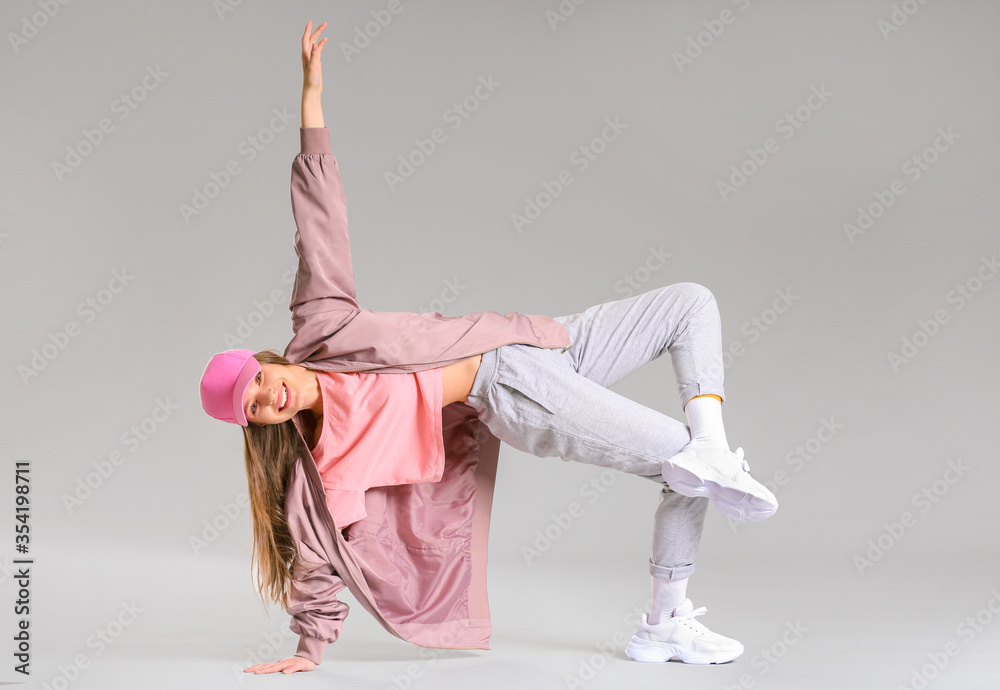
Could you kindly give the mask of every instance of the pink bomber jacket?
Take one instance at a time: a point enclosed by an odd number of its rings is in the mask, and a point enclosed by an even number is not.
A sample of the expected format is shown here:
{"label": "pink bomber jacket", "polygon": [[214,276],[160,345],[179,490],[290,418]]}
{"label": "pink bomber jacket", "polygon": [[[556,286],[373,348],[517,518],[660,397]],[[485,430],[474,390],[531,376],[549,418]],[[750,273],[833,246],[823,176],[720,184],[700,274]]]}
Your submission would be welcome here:
{"label": "pink bomber jacket", "polygon": [[[319,664],[326,645],[338,640],[349,606],[336,597],[345,587],[393,635],[425,648],[488,649],[491,626],[486,583],[488,535],[499,442],[467,403],[455,402],[442,409],[442,439],[446,457],[441,481],[371,488],[365,492],[366,516],[342,532],[335,528],[315,462],[306,443],[287,480],[285,508],[289,528],[304,565],[296,570],[289,602],[290,629],[300,636],[296,654]],[[294,335],[282,354],[292,363],[315,370],[341,371],[407,372],[442,366],[513,342],[548,348],[567,348],[571,342],[565,326],[549,316],[488,312],[446,317],[437,312],[377,312],[361,308],[356,300],[349,242],[345,193],[326,127],[301,127],[299,152],[292,161],[291,200],[297,231],[293,241],[299,264],[289,305]],[[298,415],[293,423],[303,433]]]}

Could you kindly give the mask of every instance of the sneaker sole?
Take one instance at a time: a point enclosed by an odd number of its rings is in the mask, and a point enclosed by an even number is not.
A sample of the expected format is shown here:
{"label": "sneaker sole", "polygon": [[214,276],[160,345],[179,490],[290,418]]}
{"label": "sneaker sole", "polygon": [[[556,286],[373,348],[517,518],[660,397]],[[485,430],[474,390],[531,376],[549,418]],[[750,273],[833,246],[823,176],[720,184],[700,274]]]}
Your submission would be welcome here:
{"label": "sneaker sole", "polygon": [[675,492],[691,497],[709,497],[724,515],[733,519],[751,522],[761,521],[773,515],[777,509],[777,503],[755,495],[740,487],[728,482],[724,483],[715,477],[701,477],[696,469],[705,467],[681,453],[668,460],[662,467],[662,477]]}
{"label": "sneaker sole", "polygon": [[730,662],[742,654],[744,650],[742,644],[737,653],[727,653],[705,654],[685,649],[671,643],[661,643],[649,640],[642,640],[634,637],[626,649],[628,656],[634,660],[647,663],[662,663],[677,658],[684,663],[697,664],[713,664]]}

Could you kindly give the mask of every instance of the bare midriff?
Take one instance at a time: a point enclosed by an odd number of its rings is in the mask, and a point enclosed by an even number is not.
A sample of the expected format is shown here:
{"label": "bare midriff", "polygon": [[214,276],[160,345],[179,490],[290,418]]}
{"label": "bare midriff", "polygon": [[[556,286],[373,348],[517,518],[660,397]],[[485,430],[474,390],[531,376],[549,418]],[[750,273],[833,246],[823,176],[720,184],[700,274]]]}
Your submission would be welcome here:
{"label": "bare midriff", "polygon": [[441,368],[442,384],[442,408],[456,401],[466,401],[470,393],[482,358],[482,354],[477,354]]}

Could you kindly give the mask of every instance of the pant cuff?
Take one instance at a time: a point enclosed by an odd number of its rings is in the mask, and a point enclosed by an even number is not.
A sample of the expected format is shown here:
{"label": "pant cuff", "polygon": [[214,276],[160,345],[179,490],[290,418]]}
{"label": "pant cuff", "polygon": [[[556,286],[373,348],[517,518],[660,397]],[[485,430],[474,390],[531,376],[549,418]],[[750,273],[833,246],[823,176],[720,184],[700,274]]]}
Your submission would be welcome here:
{"label": "pant cuff", "polygon": [[695,570],[695,563],[692,563],[670,567],[656,564],[650,558],[649,563],[649,570],[651,575],[658,578],[669,580],[675,580],[684,579],[690,577]]}
{"label": "pant cuff", "polygon": [[682,389],[680,393],[680,398],[682,409],[690,399],[699,395],[712,394],[717,395],[725,401],[725,397],[723,384],[719,383],[703,383],[695,382],[689,384]]}

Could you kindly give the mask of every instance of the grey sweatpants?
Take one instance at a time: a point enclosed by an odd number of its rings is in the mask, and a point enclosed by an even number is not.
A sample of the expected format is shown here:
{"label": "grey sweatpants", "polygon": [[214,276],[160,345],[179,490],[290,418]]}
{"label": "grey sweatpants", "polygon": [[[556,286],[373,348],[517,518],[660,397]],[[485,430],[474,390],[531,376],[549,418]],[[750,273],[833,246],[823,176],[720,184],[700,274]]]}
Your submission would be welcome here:
{"label": "grey sweatpants", "polygon": [[648,478],[662,486],[655,514],[649,570],[653,576],[666,579],[683,579],[693,574],[709,498],[680,495],[669,488],[660,475],[662,462],[681,450],[691,439],[688,425],[606,388],[666,351],[670,353],[682,407],[693,396],[711,393],[724,399],[721,324],[716,300],[708,289],[698,283],[684,282],[661,287],[624,299],[594,305],[579,313],[555,318],[566,326],[572,343],[565,349],[553,349],[524,344],[509,344],[484,353],[467,402],[498,439],[517,449],[541,457],[558,457],[601,466]]}

